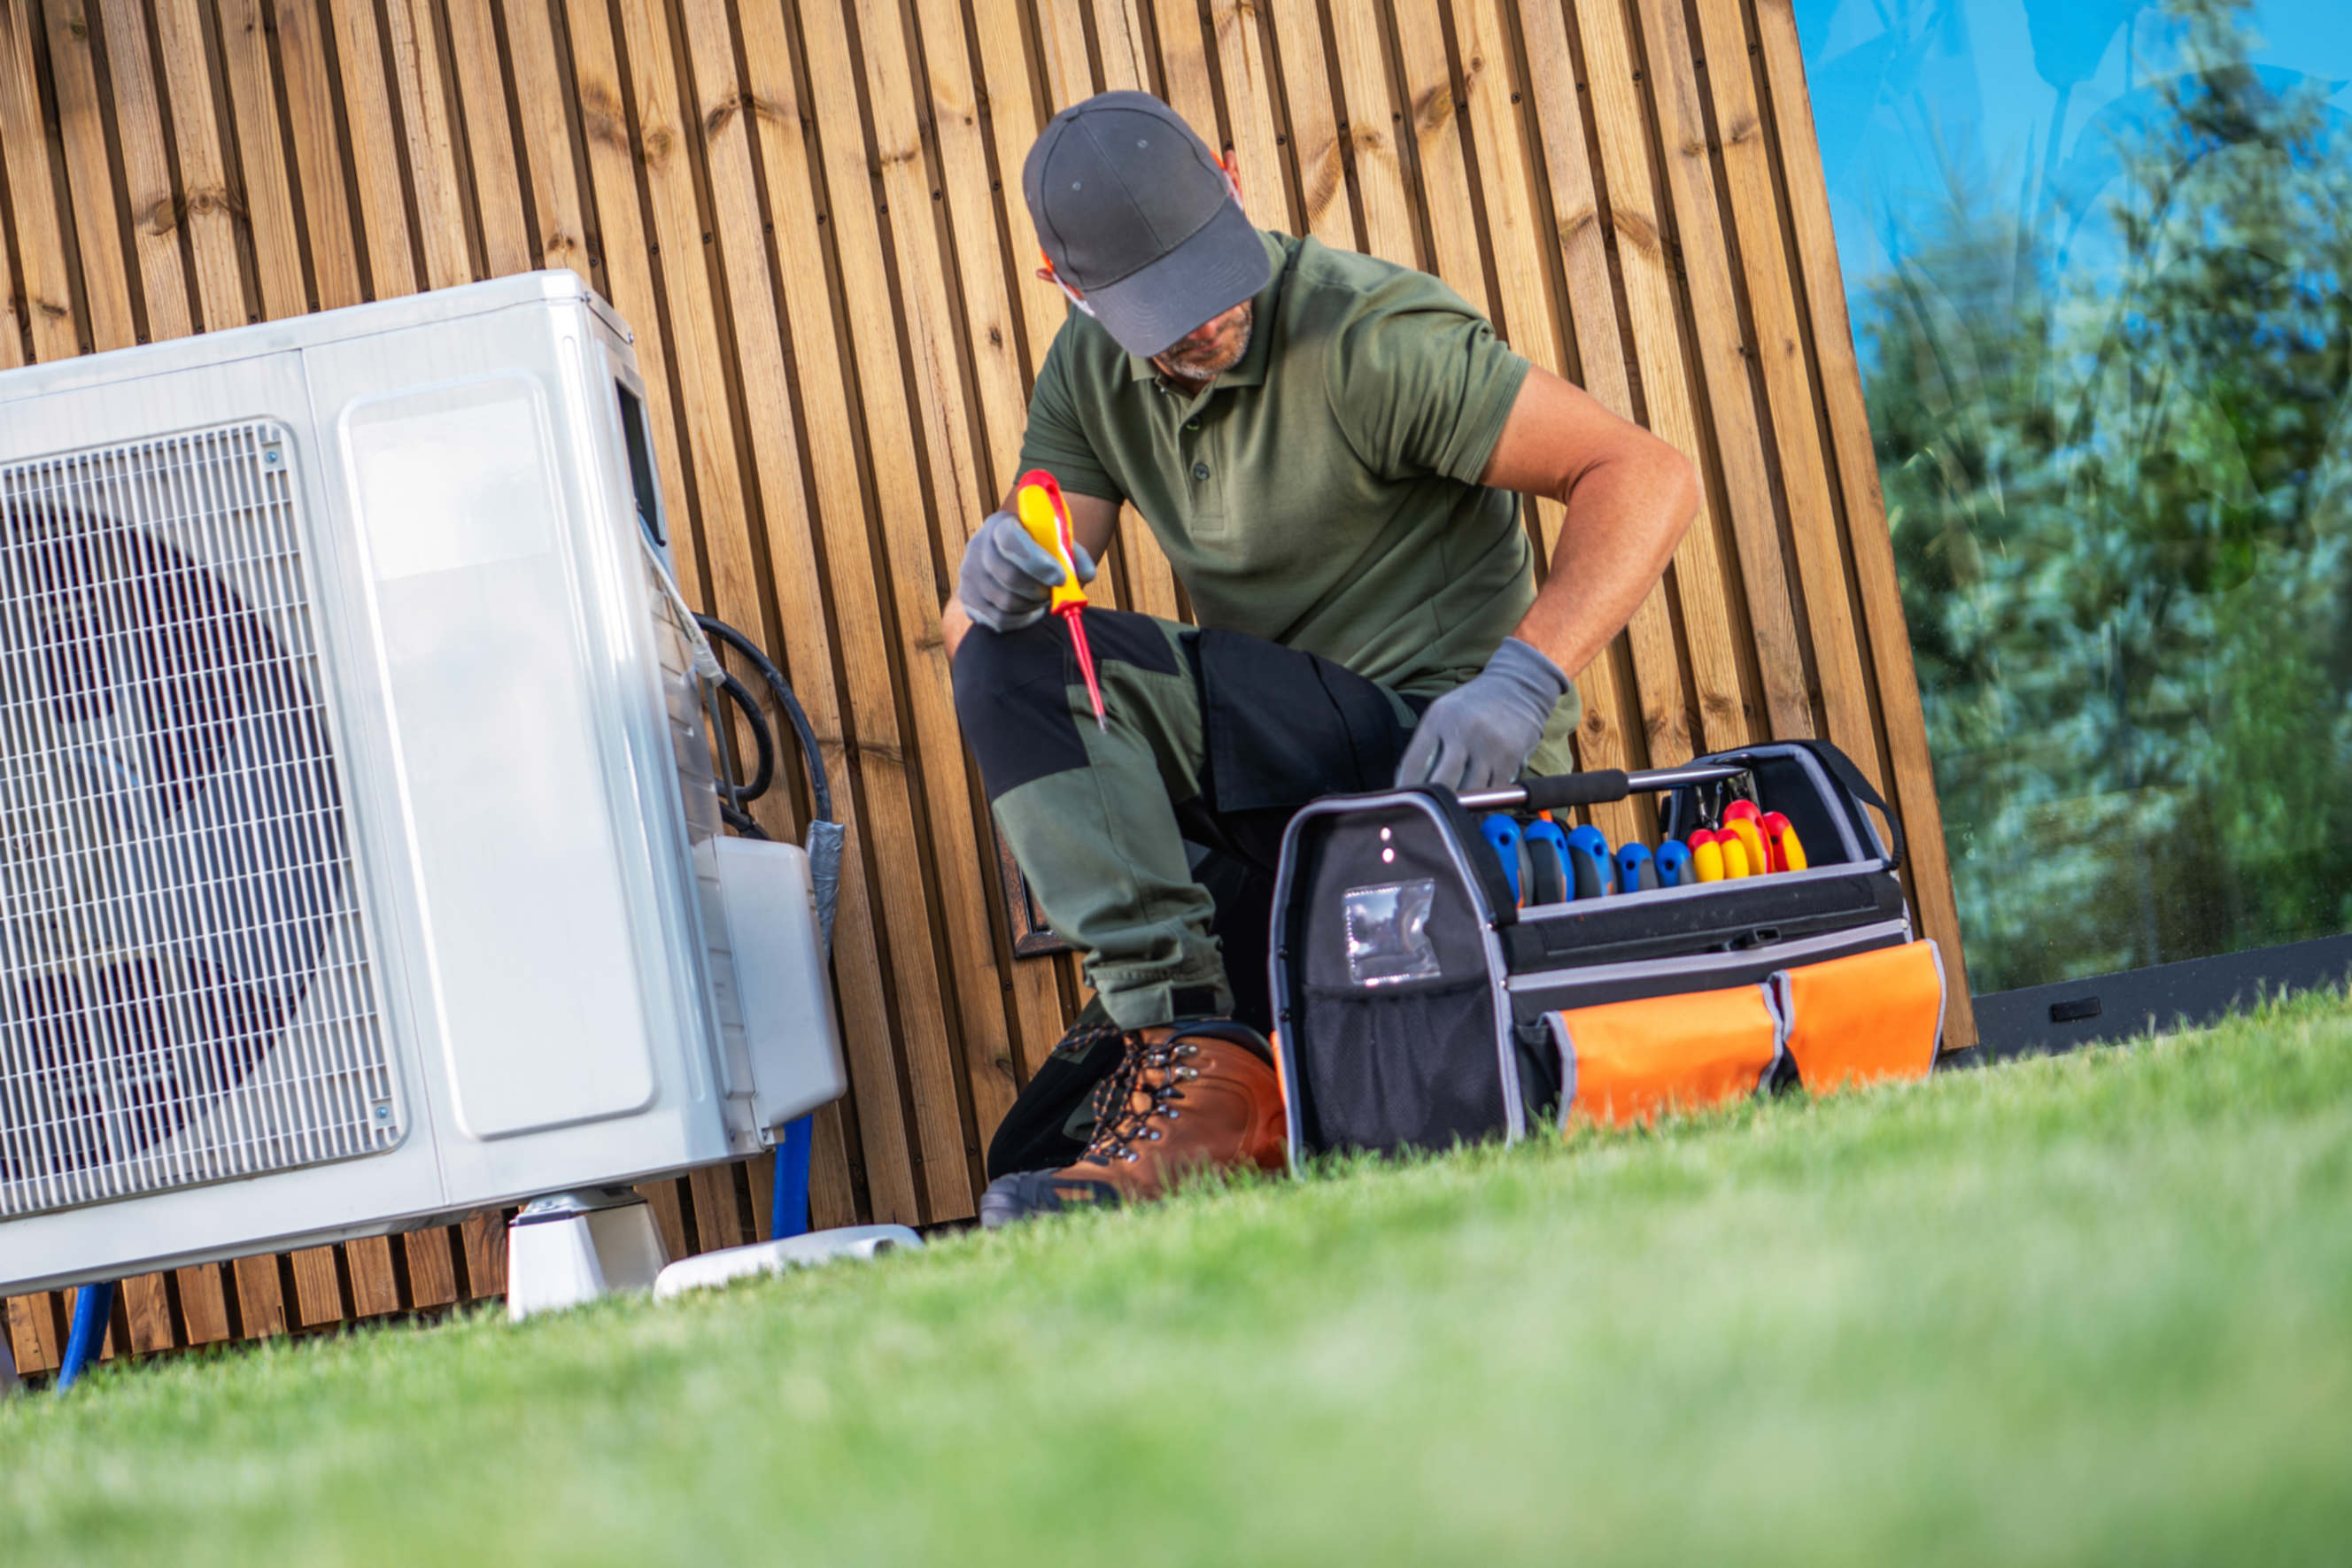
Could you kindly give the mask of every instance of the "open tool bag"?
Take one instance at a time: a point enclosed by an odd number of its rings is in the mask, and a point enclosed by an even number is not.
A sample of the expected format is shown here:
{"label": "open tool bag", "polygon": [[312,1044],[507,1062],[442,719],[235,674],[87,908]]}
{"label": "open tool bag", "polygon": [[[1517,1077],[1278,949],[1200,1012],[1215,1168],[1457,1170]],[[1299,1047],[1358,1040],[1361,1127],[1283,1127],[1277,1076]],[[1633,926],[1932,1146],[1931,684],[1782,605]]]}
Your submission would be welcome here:
{"label": "open tool bag", "polygon": [[[1463,800],[1434,787],[1329,798],[1300,810],[1285,837],[1274,904],[1271,979],[1294,1158],[1330,1150],[1426,1148],[1592,1120],[1619,1122],[1800,1084],[1814,1091],[1929,1071],[1941,1037],[1944,977],[1933,943],[1916,941],[1900,883],[1901,828],[1889,812],[1890,850],[1864,808],[1885,806],[1848,758],[1825,743],[1759,744],[1656,773],[1596,772],[1560,776]],[[1657,886],[1628,869],[1623,891],[1540,862],[1508,841],[1562,841],[1548,813],[1655,791],[1662,842],[1706,841],[1742,799],[1780,816],[1801,845],[1801,869]]]}

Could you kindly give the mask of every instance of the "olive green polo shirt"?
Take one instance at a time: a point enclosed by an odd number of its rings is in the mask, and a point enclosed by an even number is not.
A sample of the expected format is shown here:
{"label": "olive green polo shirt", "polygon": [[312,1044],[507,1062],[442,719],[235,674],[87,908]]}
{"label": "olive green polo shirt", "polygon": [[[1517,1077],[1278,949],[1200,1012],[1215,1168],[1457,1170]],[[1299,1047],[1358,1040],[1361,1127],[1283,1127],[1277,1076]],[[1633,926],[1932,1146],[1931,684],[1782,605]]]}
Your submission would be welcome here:
{"label": "olive green polo shirt", "polygon": [[[1530,607],[1537,589],[1517,496],[1479,484],[1528,369],[1475,309],[1434,277],[1306,239],[1265,234],[1274,275],[1256,298],[1253,335],[1244,360],[1196,396],[1185,396],[1081,311],[1070,311],[1036,377],[1021,467],[1049,470],[1066,491],[1133,503],[1168,556],[1202,625],[1238,631],[1329,658],[1402,694],[1436,695],[1475,676]],[[1579,706],[1572,688],[1555,712],[1531,768],[1564,771]]]}

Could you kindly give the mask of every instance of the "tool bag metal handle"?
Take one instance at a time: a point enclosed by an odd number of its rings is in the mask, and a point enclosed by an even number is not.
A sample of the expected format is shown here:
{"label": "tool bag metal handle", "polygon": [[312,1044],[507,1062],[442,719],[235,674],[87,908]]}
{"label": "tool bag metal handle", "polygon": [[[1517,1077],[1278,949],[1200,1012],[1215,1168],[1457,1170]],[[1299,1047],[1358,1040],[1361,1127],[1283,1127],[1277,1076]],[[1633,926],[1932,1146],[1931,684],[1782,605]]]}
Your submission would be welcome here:
{"label": "tool bag metal handle", "polygon": [[1516,785],[1459,796],[1459,805],[1472,811],[1516,808],[1542,811],[1622,800],[1634,793],[1724,780],[1745,774],[1748,769],[1737,766],[1696,765],[1683,768],[1630,772],[1620,769],[1604,769],[1530,779]]}

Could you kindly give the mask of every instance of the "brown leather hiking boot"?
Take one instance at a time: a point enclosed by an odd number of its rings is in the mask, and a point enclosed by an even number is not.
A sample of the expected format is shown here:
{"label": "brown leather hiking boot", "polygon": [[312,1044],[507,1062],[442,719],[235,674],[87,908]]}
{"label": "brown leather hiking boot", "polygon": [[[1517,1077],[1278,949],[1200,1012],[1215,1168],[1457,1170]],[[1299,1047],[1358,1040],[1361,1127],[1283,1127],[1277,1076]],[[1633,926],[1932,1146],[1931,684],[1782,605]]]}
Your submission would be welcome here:
{"label": "brown leather hiking boot", "polygon": [[1286,1113],[1266,1042],[1247,1027],[1225,1019],[1155,1027],[1129,1033],[1123,1060],[1098,1091],[1101,1118],[1094,1139],[1078,1161],[1062,1169],[1007,1176],[992,1183],[982,1198],[982,1223],[990,1229],[1032,1215],[1081,1206],[1147,1201],[1164,1196],[1188,1171],[1252,1165],[1267,1171],[1282,1169],[1286,1158]]}

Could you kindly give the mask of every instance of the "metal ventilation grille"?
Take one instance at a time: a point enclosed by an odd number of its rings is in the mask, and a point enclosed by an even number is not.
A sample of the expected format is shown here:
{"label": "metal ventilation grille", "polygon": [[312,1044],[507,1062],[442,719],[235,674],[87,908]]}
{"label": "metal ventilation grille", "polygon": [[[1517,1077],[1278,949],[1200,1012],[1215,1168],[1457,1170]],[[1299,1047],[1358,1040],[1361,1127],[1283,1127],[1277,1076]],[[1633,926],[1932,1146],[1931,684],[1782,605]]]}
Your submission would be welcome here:
{"label": "metal ventilation grille", "polygon": [[0,1218],[316,1164],[389,1147],[401,1134],[340,797],[296,519],[289,444],[277,425],[247,423],[0,468]]}

